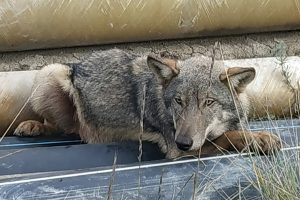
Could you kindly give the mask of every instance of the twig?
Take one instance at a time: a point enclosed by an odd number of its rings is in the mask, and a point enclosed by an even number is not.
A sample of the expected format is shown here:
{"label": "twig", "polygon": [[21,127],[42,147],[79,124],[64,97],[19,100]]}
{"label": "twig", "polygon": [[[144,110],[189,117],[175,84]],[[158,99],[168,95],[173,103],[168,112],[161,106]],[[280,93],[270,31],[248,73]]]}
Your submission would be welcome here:
{"label": "twig", "polygon": [[115,152],[113,164],[112,169],[112,174],[110,180],[108,191],[107,200],[110,200],[111,199],[112,189],[113,184],[114,180],[116,167],[117,157],[117,149]]}

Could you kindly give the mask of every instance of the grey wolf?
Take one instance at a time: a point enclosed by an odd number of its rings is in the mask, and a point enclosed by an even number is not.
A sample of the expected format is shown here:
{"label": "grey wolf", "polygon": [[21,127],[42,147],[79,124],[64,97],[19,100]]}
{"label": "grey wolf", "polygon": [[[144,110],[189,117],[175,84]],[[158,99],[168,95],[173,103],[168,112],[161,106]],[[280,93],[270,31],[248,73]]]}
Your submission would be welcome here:
{"label": "grey wolf", "polygon": [[215,147],[211,145],[203,145],[208,141],[216,141],[217,145],[226,148],[236,147],[241,150],[248,144],[247,138],[259,142],[262,150],[267,151],[277,148],[278,139],[270,133],[259,133],[255,134],[249,133],[242,134],[238,131],[247,119],[249,104],[247,97],[243,92],[244,88],[255,78],[255,68],[241,68],[237,67],[225,70],[220,62],[216,62],[211,69],[212,60],[207,57],[194,57],[184,60],[179,60],[151,55],[141,56],[115,49],[95,53],[82,62],[74,64],[54,64],[46,66],[37,74],[35,81],[35,91],[30,102],[34,111],[45,119],[44,123],[30,120],[22,122],[15,131],[14,135],[32,136],[60,131],[79,134],[83,141],[90,143],[114,142],[125,140],[139,140],[139,136],[142,130],[142,139],[157,143],[168,158],[178,157],[186,152],[193,152],[206,149],[212,152]]}

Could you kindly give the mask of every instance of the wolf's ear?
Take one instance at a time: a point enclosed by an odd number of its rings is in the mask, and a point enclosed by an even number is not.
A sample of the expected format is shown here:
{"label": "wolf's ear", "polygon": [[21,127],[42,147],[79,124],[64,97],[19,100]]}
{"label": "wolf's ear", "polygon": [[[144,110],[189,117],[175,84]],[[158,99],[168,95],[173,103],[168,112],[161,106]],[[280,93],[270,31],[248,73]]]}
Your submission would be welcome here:
{"label": "wolf's ear", "polygon": [[153,72],[162,86],[166,87],[172,79],[173,78],[177,76],[179,74],[180,70],[177,66],[177,60],[166,58],[161,58],[151,55],[150,54],[147,58],[147,63],[149,67]]}
{"label": "wolf's ear", "polygon": [[243,92],[246,86],[255,78],[255,73],[256,75],[255,69],[251,67],[247,68],[238,67],[235,67],[226,69],[225,70],[219,77],[221,82],[222,82],[228,86],[230,88],[229,82],[233,88],[236,92],[239,93]]}

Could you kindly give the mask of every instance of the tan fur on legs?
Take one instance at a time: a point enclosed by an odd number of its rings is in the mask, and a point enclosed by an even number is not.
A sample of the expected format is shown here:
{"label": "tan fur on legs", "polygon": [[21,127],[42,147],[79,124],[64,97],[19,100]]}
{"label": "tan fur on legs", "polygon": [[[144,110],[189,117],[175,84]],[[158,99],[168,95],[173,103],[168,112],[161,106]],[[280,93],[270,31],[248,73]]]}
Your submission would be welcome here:
{"label": "tan fur on legs", "polygon": [[53,64],[45,67],[37,74],[34,87],[37,88],[35,93],[32,95],[31,104],[33,110],[47,120],[46,125],[50,123],[59,129],[63,130],[66,133],[74,133],[78,132],[78,120],[75,107],[73,103],[72,97],[70,97],[70,93],[73,88],[70,79],[70,69],[68,66],[60,64]]}
{"label": "tan fur on legs", "polygon": [[257,151],[261,153],[268,154],[271,152],[280,148],[280,141],[278,137],[271,133],[267,132],[258,132],[256,133],[239,130],[235,131],[229,131],[225,133],[214,141],[215,145],[222,147],[223,149],[232,150],[230,151],[236,150],[240,152],[246,150],[250,149],[248,150],[255,152]]}
{"label": "tan fur on legs", "polygon": [[[235,131],[229,131],[223,134],[212,142],[206,142],[202,147],[201,151],[201,155],[211,155],[224,152],[231,151],[236,151],[241,152],[245,150],[248,150],[265,154],[268,154],[275,151],[280,149],[281,146],[279,138],[273,134],[268,132],[256,132],[256,133],[239,130]],[[184,155],[191,155],[198,156],[200,152],[185,152]]]}
{"label": "tan fur on legs", "polygon": [[59,131],[56,127],[49,123],[45,121],[44,124],[38,121],[32,120],[27,120],[29,121],[25,121],[19,124],[17,128],[15,129],[14,134],[14,135],[21,136],[33,136],[44,135],[48,135],[55,132],[59,132]]}

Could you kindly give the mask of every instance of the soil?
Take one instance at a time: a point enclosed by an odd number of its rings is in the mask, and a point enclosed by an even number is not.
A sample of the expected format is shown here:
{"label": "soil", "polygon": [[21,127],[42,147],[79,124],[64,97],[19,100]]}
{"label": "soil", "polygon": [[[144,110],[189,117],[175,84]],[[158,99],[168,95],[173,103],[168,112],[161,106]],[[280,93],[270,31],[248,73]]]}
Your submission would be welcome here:
{"label": "soil", "polygon": [[[291,56],[300,55],[300,31],[291,31],[287,32],[278,32],[230,36],[222,37],[212,37],[180,40],[158,41],[107,45],[69,48],[17,52],[1,53],[0,56],[0,71],[23,70],[30,70],[39,69],[45,65],[53,63],[71,63],[78,62],[91,54],[92,52],[116,47],[122,49],[141,54],[157,53],[156,54],[162,53],[184,59],[185,58],[196,55],[202,55],[211,56],[214,43],[218,41],[221,43],[224,59],[230,59],[251,58],[276,56],[282,49],[286,52],[286,55]],[[217,60],[221,57],[219,52],[216,53]]]}

